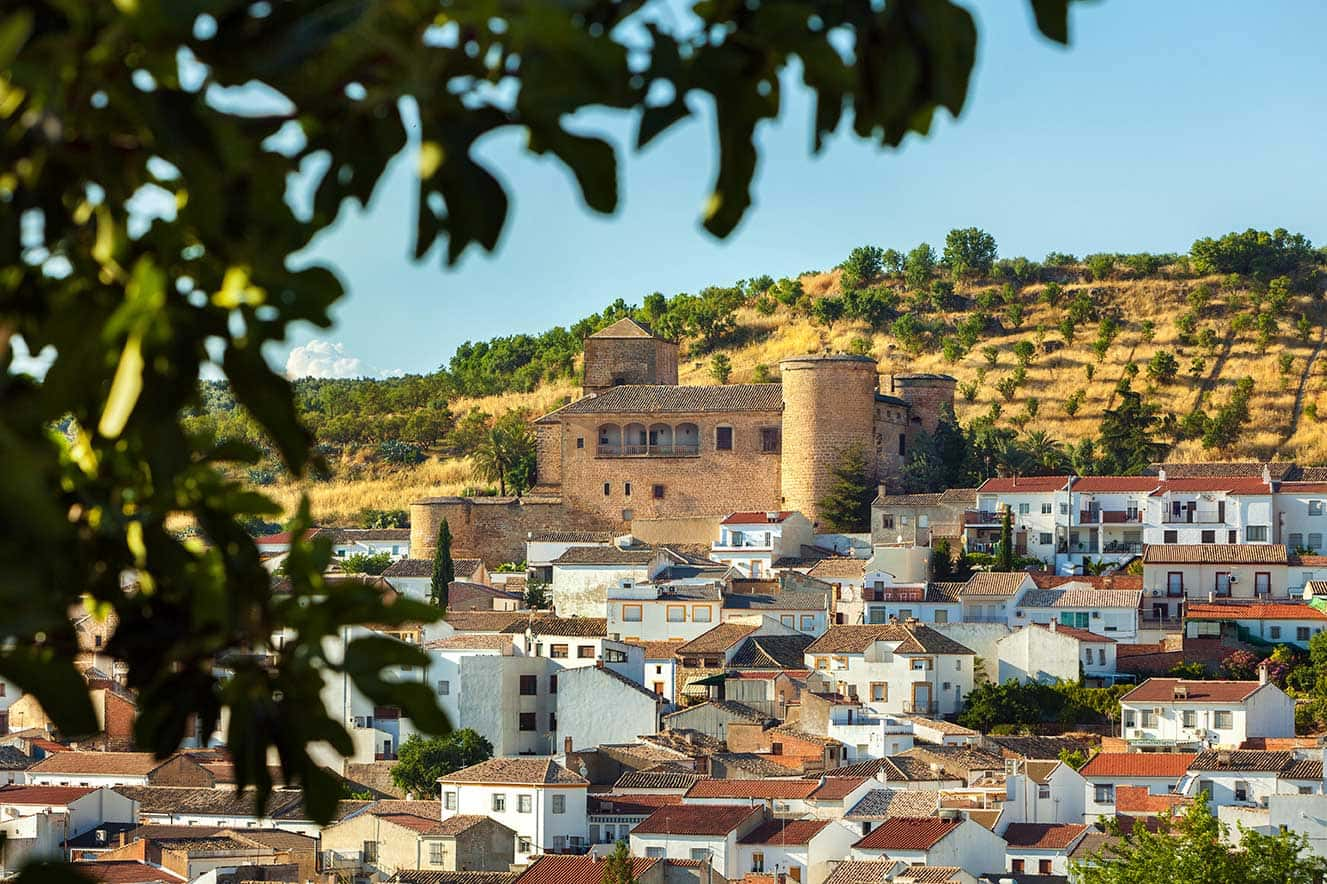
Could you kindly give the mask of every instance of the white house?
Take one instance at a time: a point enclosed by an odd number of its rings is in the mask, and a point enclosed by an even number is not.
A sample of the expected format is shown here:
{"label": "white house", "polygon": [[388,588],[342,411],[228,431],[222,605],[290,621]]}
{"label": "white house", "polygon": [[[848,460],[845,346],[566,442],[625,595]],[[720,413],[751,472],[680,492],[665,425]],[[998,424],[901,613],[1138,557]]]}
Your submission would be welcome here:
{"label": "white house", "polygon": [[830,703],[825,735],[844,744],[844,764],[896,755],[914,747],[914,722],[909,718],[881,713],[858,701],[849,700]]}
{"label": "white house", "polygon": [[608,545],[572,546],[550,563],[551,575],[549,591],[555,611],[562,617],[575,616],[601,618],[606,617],[607,597],[610,588],[622,585],[622,581],[641,582],[649,580],[654,572],[664,567],[667,559],[661,552],[649,547],[636,544],[629,538]]}
{"label": "white house", "polygon": [[924,817],[891,817],[855,843],[850,858],[858,860],[887,859],[914,865],[956,866],[974,875],[1004,872],[1005,841],[993,832],[956,811],[941,811],[940,816]]}
{"label": "white house", "polygon": [[1006,871],[1016,874],[1054,875],[1067,876],[1069,871],[1069,854],[1089,831],[1089,827],[1081,823],[1051,823],[1017,822],[1007,826],[1001,835],[1006,841]]}
{"label": "white house", "polygon": [[1144,540],[1144,523],[1147,517],[1149,496],[1160,484],[1158,477],[1138,476],[1070,477],[1068,488],[1069,503],[1066,508],[1062,495],[1055,501],[1054,508],[1057,519],[1056,571],[1062,573],[1082,573],[1087,564],[1101,561],[1118,564],[1141,553]]}
{"label": "white house", "polygon": [[1307,649],[1310,638],[1327,627],[1327,614],[1298,601],[1272,602],[1240,602],[1226,601],[1207,603],[1192,602],[1186,606],[1184,612],[1184,631],[1187,638],[1218,638],[1226,634],[1236,638],[1250,638],[1271,644],[1287,644]]}
{"label": "white house", "polygon": [[841,822],[824,819],[772,819],[738,840],[738,868],[743,874],[787,876],[787,880],[804,884],[823,884],[837,861],[847,855],[859,837],[856,832]]}
{"label": "white house", "polygon": [[904,621],[913,618],[926,623],[941,624],[961,622],[963,607],[959,596],[963,584],[951,583],[896,583],[888,572],[875,571],[867,574],[861,592],[864,609],[864,622],[872,624],[884,624],[891,620]]}
{"label": "white house", "polygon": [[587,749],[599,745],[633,742],[638,736],[657,733],[663,700],[651,690],[607,667],[584,667],[564,670],[558,673],[556,685],[556,745],[567,751],[569,746]]}
{"label": "white house", "polygon": [[527,535],[525,558],[528,578],[537,582],[551,583],[553,575],[552,563],[573,547],[607,547],[613,543],[612,533],[571,529],[561,529],[541,532],[532,532]]}
{"label": "white house", "polygon": [[180,756],[174,756],[170,759],[159,760],[151,752],[96,752],[69,751],[51,753],[27,769],[27,784],[46,786],[110,787],[124,785],[148,785],[151,773],[178,758],[187,764],[192,763]]}
{"label": "white house", "polygon": [[1121,786],[1144,786],[1151,795],[1166,795],[1174,792],[1197,756],[1193,753],[1177,752],[1141,752],[1111,753],[1101,752],[1090,759],[1079,772],[1086,784],[1084,790],[1084,820],[1089,823],[1114,817],[1116,813],[1116,787]]}
{"label": "white house", "polygon": [[1163,475],[1161,483],[1148,496],[1148,511],[1143,539],[1146,544],[1265,544],[1274,541],[1274,506],[1272,485],[1263,477],[1202,477],[1168,478]]}
{"label": "white house", "polygon": [[1022,594],[1037,587],[1027,572],[976,572],[959,591],[959,597],[962,607],[962,618],[964,622],[1009,623],[1013,610]]}
{"label": "white house", "polygon": [[1139,608],[1143,592],[1135,590],[1097,589],[1085,584],[1071,582],[1051,588],[1028,590],[1021,595],[1014,607],[1010,626],[1026,623],[1047,624],[1052,622],[1090,632],[1102,636],[1128,641],[1137,637]]}
{"label": "white house", "polygon": [[1054,620],[1046,625],[1033,625],[1017,629],[997,641],[998,659],[998,681],[1002,683],[1012,678],[1022,683],[1033,681],[1052,683],[1056,681],[1076,681],[1081,677],[1089,683],[1112,684],[1116,675],[1116,644],[1114,639],[1098,635],[1083,629],[1061,625]]}
{"label": "white house", "polygon": [[616,585],[607,589],[607,634],[625,641],[639,642],[682,641],[693,639],[714,627],[721,619],[722,596],[719,583],[709,580],[697,585],[674,582],[661,583],[623,579]]}
{"label": "white house", "polygon": [[1208,601],[1225,598],[1253,600],[1287,599],[1288,595],[1288,553],[1281,544],[1240,545],[1220,545],[1190,544],[1186,545],[1150,545],[1145,548],[1143,559],[1144,592],[1154,610],[1165,604],[1168,616],[1176,616],[1185,599]]}
{"label": "white house", "polygon": [[26,860],[42,858],[58,860],[66,859],[65,842],[108,823],[138,823],[137,805],[132,801],[105,787],[11,786],[0,787],[0,831],[4,838],[4,849],[0,853],[0,872],[13,875]]}
{"label": "white house", "polygon": [[145,825],[160,825],[246,829],[263,828],[278,828],[316,838],[323,827],[311,819],[304,807],[304,792],[298,789],[273,789],[261,812],[256,809],[255,793],[251,790],[170,786],[121,786],[112,791],[137,805],[137,821]]}
{"label": "white house", "polygon": [[1267,682],[1265,666],[1258,681],[1193,681],[1169,678],[1151,678],[1121,697],[1121,735],[1133,747],[1197,749],[1238,746],[1250,737],[1294,737],[1294,701],[1275,685]]}
{"label": "white house", "polygon": [[1290,751],[1230,750],[1208,750],[1197,755],[1176,791],[1187,797],[1197,797],[1205,792],[1212,806],[1249,805],[1267,808],[1270,796],[1289,794],[1324,794],[1321,759],[1299,759]]}
{"label": "white house", "polygon": [[630,831],[630,846],[632,855],[707,863],[727,880],[735,881],[744,876],[738,842],[765,823],[766,817],[762,807],[745,804],[683,804],[660,807]]}
{"label": "white house", "polygon": [[409,551],[410,539],[410,528],[381,528],[373,529],[351,528],[322,528],[317,533],[317,537],[328,537],[331,542],[333,555],[338,558],[359,554],[368,555],[387,554],[395,561],[406,557]]}
{"label": "white house", "polygon": [[975,657],[973,651],[929,627],[916,623],[833,627],[805,650],[806,665],[834,683],[841,694],[854,697],[881,713],[935,715],[952,715],[961,711],[963,699],[972,688]]}
{"label": "white house", "polygon": [[785,557],[800,557],[802,545],[811,545],[813,540],[813,528],[809,520],[800,513],[791,511],[773,511],[769,512],[733,512],[723,519],[719,527],[719,537],[711,546],[710,558],[729,565],[748,577],[760,578],[770,575],[775,561]]}
{"label": "white house", "polygon": [[723,598],[721,616],[724,621],[737,620],[750,623],[754,616],[764,616],[805,634],[815,636],[822,635],[828,627],[832,588],[827,585],[820,587],[818,581],[809,585],[783,585],[773,580],[736,579],[729,582],[729,590]]}
{"label": "white house", "polygon": [[440,777],[443,821],[458,814],[485,815],[516,831],[516,863],[525,862],[538,853],[576,851],[588,846],[587,799],[588,780],[547,758],[527,757],[497,757]]}
{"label": "white house", "polygon": [[1013,822],[1036,823],[1078,823],[1084,818],[1087,780],[1070,765],[1057,760],[1011,760],[1009,770],[1006,775],[1006,799],[1004,805],[1007,817]]}
{"label": "white house", "polygon": [[964,515],[964,535],[966,547],[969,551],[993,553],[998,542],[1005,511],[1009,514],[1016,554],[1035,557],[1050,562],[1055,558],[1057,514],[1062,506],[1068,508],[1068,476],[1054,476],[994,478],[986,480],[977,490],[977,509]]}

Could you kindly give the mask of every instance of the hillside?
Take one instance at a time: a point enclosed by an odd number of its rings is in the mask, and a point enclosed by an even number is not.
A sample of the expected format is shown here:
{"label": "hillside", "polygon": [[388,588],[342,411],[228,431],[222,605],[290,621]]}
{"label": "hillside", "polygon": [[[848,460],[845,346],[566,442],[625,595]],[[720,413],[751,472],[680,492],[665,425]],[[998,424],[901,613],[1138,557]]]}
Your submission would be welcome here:
{"label": "hillside", "polygon": [[[1038,432],[1063,447],[1097,436],[1102,412],[1116,404],[1122,377],[1165,419],[1157,436],[1176,460],[1293,459],[1306,463],[1327,463],[1327,429],[1317,415],[1319,405],[1327,406],[1327,360],[1320,359],[1326,318],[1318,253],[1307,253],[1310,267],[1290,278],[1253,267],[1248,273],[1213,272],[1212,262],[1181,256],[1090,256],[1081,262],[1060,255],[1058,264],[1002,261],[981,273],[961,277],[940,264],[922,283],[906,275],[901,255],[867,281],[844,287],[844,269],[805,273],[793,280],[755,279],[729,287],[628,308],[621,303],[573,329],[584,334],[629,309],[683,340],[682,384],[714,384],[715,362],[727,359],[731,384],[776,378],[779,359],[806,352],[866,352],[879,360],[884,390],[890,373],[946,372],[959,378],[958,421],[1013,429],[1021,439]],[[289,508],[308,489],[320,519],[346,519],[362,508],[396,509],[423,495],[459,493],[478,484],[469,465],[444,443],[425,447],[423,464],[394,467],[360,446],[332,450],[333,479],[303,486],[280,482],[265,488]],[[537,416],[576,395],[579,361],[562,350],[547,372],[530,357],[521,382],[532,389],[479,397],[451,394],[445,405],[457,420],[474,410],[493,416],[515,408]],[[1247,418],[1202,436],[1247,377]],[[459,350],[446,381],[455,387],[466,363]],[[560,347],[569,333],[557,329]],[[873,318],[837,318],[855,313]]]}

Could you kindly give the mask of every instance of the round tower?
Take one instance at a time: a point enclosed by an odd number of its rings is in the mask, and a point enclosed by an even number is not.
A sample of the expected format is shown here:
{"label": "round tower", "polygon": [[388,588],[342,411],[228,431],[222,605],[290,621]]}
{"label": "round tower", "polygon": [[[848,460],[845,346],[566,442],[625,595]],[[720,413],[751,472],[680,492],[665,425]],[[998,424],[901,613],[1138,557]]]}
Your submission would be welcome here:
{"label": "round tower", "polygon": [[781,490],[784,508],[801,512],[815,524],[819,519],[819,503],[834,484],[833,472],[845,450],[852,445],[859,445],[870,469],[874,469],[874,412],[877,383],[876,362],[868,357],[840,354],[798,356],[780,361],[783,403],[782,426]]}
{"label": "round tower", "polygon": [[891,393],[908,403],[913,427],[918,426],[928,434],[933,434],[943,412],[953,412],[957,380],[951,375],[935,373],[916,373],[891,376]]}

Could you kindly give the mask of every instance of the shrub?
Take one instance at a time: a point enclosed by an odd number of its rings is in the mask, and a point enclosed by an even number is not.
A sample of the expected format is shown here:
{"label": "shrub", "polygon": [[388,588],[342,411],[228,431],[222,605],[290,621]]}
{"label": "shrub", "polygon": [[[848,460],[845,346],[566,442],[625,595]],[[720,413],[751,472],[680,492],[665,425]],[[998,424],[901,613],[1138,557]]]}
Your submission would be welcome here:
{"label": "shrub", "polygon": [[1086,256],[1085,261],[1092,279],[1097,280],[1104,280],[1109,278],[1115,270],[1116,256],[1112,254],[1101,253]]}
{"label": "shrub", "polygon": [[871,341],[866,338],[858,336],[853,338],[849,343],[847,349],[850,354],[860,356],[870,356],[872,347]]}
{"label": "shrub", "polygon": [[730,359],[726,354],[719,353],[712,358],[709,369],[710,376],[718,383],[723,385],[728,383],[732,372],[732,367]]}
{"label": "shrub", "polygon": [[960,229],[953,229],[947,234],[943,253],[944,263],[948,266],[955,277],[968,278],[988,276],[996,257],[997,247],[995,239],[988,233],[975,227]]}
{"label": "shrub", "polygon": [[1303,414],[1311,420],[1316,421],[1318,416],[1317,408],[1315,402],[1308,402],[1303,408]]}
{"label": "shrub", "polygon": [[891,248],[885,250],[881,255],[882,272],[892,276],[897,276],[902,274],[904,269],[905,256],[897,250]]}
{"label": "shrub", "polygon": [[1040,300],[1047,306],[1051,308],[1057,308],[1063,296],[1063,289],[1057,282],[1050,282],[1045,286],[1040,295]]}
{"label": "shrub", "polygon": [[755,366],[753,372],[753,383],[770,383],[775,382],[776,378],[768,365],[761,363]]}
{"label": "shrub", "polygon": [[349,555],[340,560],[342,571],[349,574],[357,574],[380,575],[392,564],[392,556],[387,551],[373,554],[359,553]]}
{"label": "shrub", "polygon": [[1188,293],[1186,300],[1190,308],[1195,311],[1201,311],[1206,307],[1210,300],[1212,292],[1210,286],[1205,283],[1201,283]]}
{"label": "shrub", "polygon": [[1190,250],[1193,267],[1199,273],[1235,274],[1265,281],[1277,276],[1297,277],[1311,270],[1318,259],[1310,241],[1301,234],[1293,234],[1279,228],[1271,232],[1256,230],[1251,228],[1241,233],[1233,232],[1219,238],[1207,238],[1196,240]]}
{"label": "shrub", "polygon": [[956,363],[964,356],[966,351],[962,344],[957,337],[951,335],[944,338],[942,342],[942,354],[945,361],[951,364]]}
{"label": "shrub", "polygon": [[983,356],[988,366],[995,367],[998,361],[999,353],[999,348],[994,345],[988,345],[982,348]]}
{"label": "shrub", "polygon": [[772,292],[778,302],[786,306],[792,306],[801,298],[804,293],[800,278],[783,278],[773,287]]}
{"label": "shrub", "polygon": [[1160,350],[1153,354],[1148,363],[1147,370],[1148,376],[1159,383],[1168,383],[1176,377],[1179,367],[1176,357],[1168,351]]}
{"label": "shrub", "polygon": [[906,352],[915,355],[920,352],[924,342],[923,337],[924,329],[921,323],[909,312],[897,318],[891,325],[891,332]]}
{"label": "shrub", "polygon": [[1043,263],[1048,266],[1060,267],[1074,265],[1078,264],[1078,258],[1072,254],[1056,252],[1052,251],[1046,255]]}
{"label": "shrub", "polygon": [[1205,358],[1200,356],[1194,358],[1190,364],[1189,373],[1195,377],[1199,377],[1205,373],[1207,367]]}
{"label": "shrub", "polygon": [[770,316],[777,310],[778,302],[772,297],[763,294],[755,300],[754,305],[756,312],[763,316]]}
{"label": "shrub", "polygon": [[1205,327],[1199,333],[1197,339],[1198,345],[1206,350],[1210,353],[1214,353],[1219,345],[1219,339],[1215,330],[1210,327]]}
{"label": "shrub", "polygon": [[1025,339],[1017,342],[1013,347],[1013,351],[1020,367],[1025,367],[1030,364],[1035,354],[1035,345],[1030,341]]}
{"label": "shrub", "polygon": [[970,403],[975,401],[979,388],[977,382],[964,382],[959,385],[959,391],[963,401]]}
{"label": "shrub", "polygon": [[426,458],[419,446],[392,439],[381,442],[377,448],[377,454],[380,459],[388,463],[403,465],[411,465],[423,462]]}
{"label": "shrub", "polygon": [[1071,317],[1066,317],[1058,324],[1057,329],[1067,345],[1072,343],[1075,337],[1076,325],[1075,321]]}
{"label": "shrub", "polygon": [[995,388],[1007,402],[1013,399],[1019,383],[1015,375],[1011,373],[995,383]]}
{"label": "shrub", "polygon": [[1068,309],[1068,316],[1076,324],[1081,324],[1087,321],[1092,317],[1095,307],[1090,293],[1085,289],[1080,289],[1075,292]]}
{"label": "shrub", "polygon": [[1282,352],[1278,359],[1278,367],[1282,375],[1288,375],[1291,371],[1295,362],[1295,358],[1293,354],[1288,352]]}
{"label": "shrub", "polygon": [[870,283],[881,275],[883,268],[883,251],[879,246],[864,245],[853,249],[842,265],[842,284],[844,288],[856,288]]}
{"label": "shrub", "polygon": [[1022,304],[1016,302],[1008,305],[1006,311],[1006,317],[1012,327],[1017,328],[1021,327],[1024,317],[1024,308]]}
{"label": "shrub", "polygon": [[1085,372],[1087,380],[1091,381],[1093,379],[1095,366],[1091,363],[1087,363],[1085,366]]}
{"label": "shrub", "polygon": [[925,287],[932,277],[936,264],[936,255],[934,250],[928,243],[921,243],[906,255],[904,267],[904,274],[907,285],[913,289],[921,289]]}
{"label": "shrub", "polygon": [[1080,388],[1072,393],[1064,402],[1063,407],[1066,414],[1071,417],[1077,413],[1086,395],[1084,390]]}
{"label": "shrub", "polygon": [[1149,319],[1142,322],[1140,326],[1140,336],[1143,341],[1150,344],[1154,339],[1155,335],[1155,325],[1154,321]]}
{"label": "shrub", "polygon": [[1306,315],[1301,315],[1296,323],[1296,329],[1300,339],[1303,342],[1307,342],[1310,338],[1312,330],[1312,323]]}
{"label": "shrub", "polygon": [[976,293],[974,300],[980,310],[987,312],[993,311],[996,306],[998,293],[996,289],[987,288]]}
{"label": "shrub", "polygon": [[1025,409],[1030,419],[1031,418],[1035,418],[1039,411],[1039,399],[1036,397],[1028,397],[1025,401]]}
{"label": "shrub", "polygon": [[266,486],[274,484],[277,481],[276,472],[271,469],[257,467],[248,469],[247,476],[249,484],[257,486]]}

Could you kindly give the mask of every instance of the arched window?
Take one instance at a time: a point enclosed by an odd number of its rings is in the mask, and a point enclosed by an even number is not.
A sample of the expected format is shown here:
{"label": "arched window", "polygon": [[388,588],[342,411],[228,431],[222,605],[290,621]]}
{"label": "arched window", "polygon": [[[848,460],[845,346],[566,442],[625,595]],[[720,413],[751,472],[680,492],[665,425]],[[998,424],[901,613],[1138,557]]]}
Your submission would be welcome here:
{"label": "arched window", "polygon": [[632,454],[647,454],[648,438],[646,427],[639,423],[631,423],[624,426],[622,440],[622,451],[623,455]]}
{"label": "arched window", "polygon": [[699,428],[695,423],[686,422],[676,426],[673,431],[675,452],[680,455],[695,455],[699,453]]}
{"label": "arched window", "polygon": [[662,456],[669,456],[673,454],[674,439],[673,428],[666,424],[654,424],[649,427],[648,434],[648,442],[650,453]]}
{"label": "arched window", "polygon": [[614,424],[606,424],[598,426],[598,454],[610,456],[620,454],[622,442],[622,432],[620,427]]}

